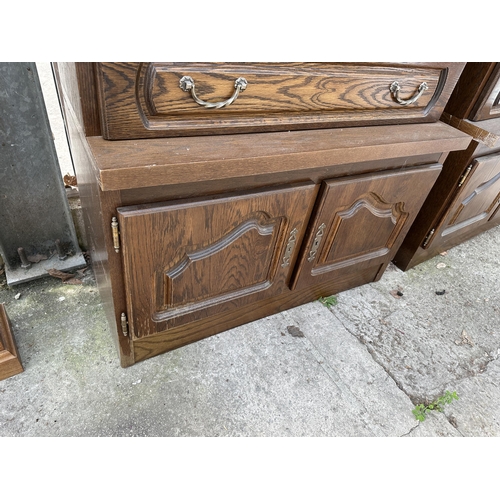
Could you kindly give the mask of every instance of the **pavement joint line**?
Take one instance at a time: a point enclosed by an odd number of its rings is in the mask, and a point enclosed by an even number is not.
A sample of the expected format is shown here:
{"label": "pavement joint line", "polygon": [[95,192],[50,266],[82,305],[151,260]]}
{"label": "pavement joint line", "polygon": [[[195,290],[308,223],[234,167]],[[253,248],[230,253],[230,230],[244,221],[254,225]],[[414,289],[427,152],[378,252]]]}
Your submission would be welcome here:
{"label": "pavement joint line", "polygon": [[[394,382],[396,386],[413,404],[413,400],[409,395],[404,389],[402,385],[390,372],[383,364],[379,362],[373,354],[374,350],[370,348],[370,346],[363,342],[355,335],[353,333],[349,327],[344,321],[345,317],[343,313],[339,312],[337,316],[334,311],[330,310],[330,311],[340,322],[343,326],[349,333],[352,336],[365,348],[370,355],[372,359],[377,365],[381,367],[389,378]],[[339,317],[340,314],[343,317]]]}
{"label": "pavement joint line", "polygon": [[345,384],[335,371],[334,367],[330,365],[327,359],[319,350],[309,337],[305,334],[303,341],[304,344],[308,343],[310,347],[309,351],[320,365],[327,375],[343,395],[347,395],[347,398],[354,408],[356,408],[359,416],[363,421],[364,425],[377,436],[377,428],[365,419],[365,415],[369,415],[367,408],[362,403],[352,392],[347,384]]}

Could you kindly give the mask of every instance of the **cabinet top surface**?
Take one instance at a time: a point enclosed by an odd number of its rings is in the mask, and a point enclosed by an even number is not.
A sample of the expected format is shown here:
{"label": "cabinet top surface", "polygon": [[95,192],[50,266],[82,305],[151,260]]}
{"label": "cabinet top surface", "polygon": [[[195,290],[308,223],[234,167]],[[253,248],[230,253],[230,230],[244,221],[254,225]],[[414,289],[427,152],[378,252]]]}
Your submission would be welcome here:
{"label": "cabinet top surface", "polygon": [[363,161],[465,149],[471,140],[470,136],[441,122],[427,124],[367,127],[215,136],[109,141],[99,137],[87,138],[99,182],[102,190],[118,190],[163,185],[260,175],[338,165]]}

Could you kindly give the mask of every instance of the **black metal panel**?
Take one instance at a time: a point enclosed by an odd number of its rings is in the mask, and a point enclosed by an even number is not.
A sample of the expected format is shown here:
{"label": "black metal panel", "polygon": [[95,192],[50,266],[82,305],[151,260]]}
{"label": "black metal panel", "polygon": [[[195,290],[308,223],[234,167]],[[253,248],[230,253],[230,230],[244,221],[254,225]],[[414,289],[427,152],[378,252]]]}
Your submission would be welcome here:
{"label": "black metal panel", "polygon": [[[21,270],[21,260],[18,249],[23,248],[26,256],[43,255],[59,261],[56,244],[59,239],[59,250],[68,255],[66,266],[52,265],[48,267],[64,268],[75,267],[74,256],[81,255],[61,175],[57,156],[35,63],[0,63],[0,252],[5,262],[7,271]],[[24,281],[30,278],[28,271],[23,268]],[[31,271],[34,277],[44,273]]]}

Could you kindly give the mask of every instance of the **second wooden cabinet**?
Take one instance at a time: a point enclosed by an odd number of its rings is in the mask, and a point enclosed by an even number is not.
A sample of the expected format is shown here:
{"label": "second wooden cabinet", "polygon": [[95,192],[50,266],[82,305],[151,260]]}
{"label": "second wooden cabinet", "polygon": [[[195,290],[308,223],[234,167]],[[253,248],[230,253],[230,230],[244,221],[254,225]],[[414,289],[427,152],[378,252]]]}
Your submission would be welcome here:
{"label": "second wooden cabinet", "polygon": [[394,263],[405,271],[497,225],[500,221],[498,216],[500,197],[500,63],[482,62],[480,63],[468,63],[454,91],[442,117],[443,121],[470,135],[471,141],[467,150],[451,152],[444,163],[442,173],[430,193],[417,218],[395,257]]}

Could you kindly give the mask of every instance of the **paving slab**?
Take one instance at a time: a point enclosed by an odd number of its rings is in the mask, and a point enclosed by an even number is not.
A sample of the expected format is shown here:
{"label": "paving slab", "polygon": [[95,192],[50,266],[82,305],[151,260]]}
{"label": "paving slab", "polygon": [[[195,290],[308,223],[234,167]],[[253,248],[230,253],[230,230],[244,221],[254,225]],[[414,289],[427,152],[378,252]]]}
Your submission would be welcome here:
{"label": "paving slab", "polygon": [[[10,287],[0,274],[0,302],[5,303],[25,372],[0,382],[0,436],[138,436],[391,437],[500,436],[499,382],[500,354],[499,310],[500,228],[496,228],[405,273],[392,266],[380,281],[338,294],[338,303],[329,308],[317,301],[248,324],[123,369],[118,361],[91,268],[84,271],[81,284],[69,285],[50,277]],[[415,404],[432,401],[447,390],[456,391],[460,397],[440,413],[430,413],[424,422],[418,422],[412,413]]]}

